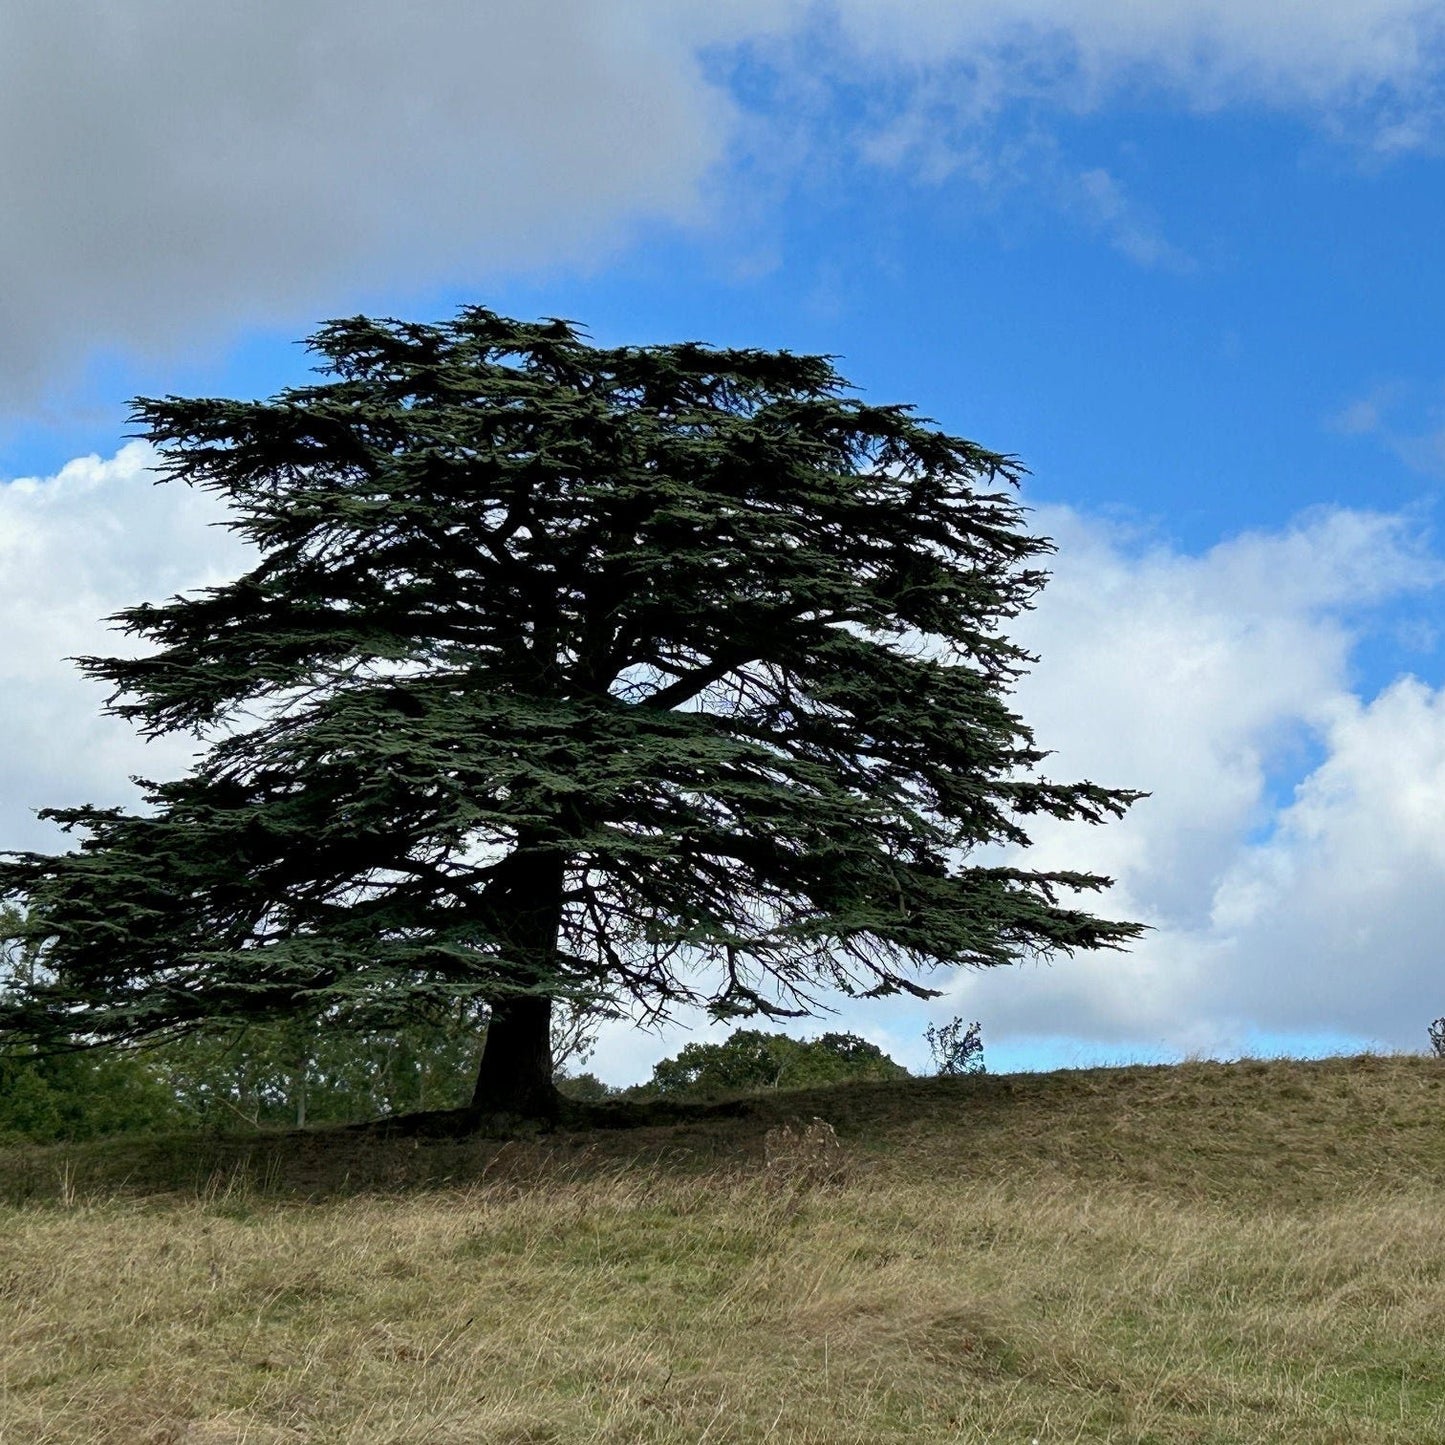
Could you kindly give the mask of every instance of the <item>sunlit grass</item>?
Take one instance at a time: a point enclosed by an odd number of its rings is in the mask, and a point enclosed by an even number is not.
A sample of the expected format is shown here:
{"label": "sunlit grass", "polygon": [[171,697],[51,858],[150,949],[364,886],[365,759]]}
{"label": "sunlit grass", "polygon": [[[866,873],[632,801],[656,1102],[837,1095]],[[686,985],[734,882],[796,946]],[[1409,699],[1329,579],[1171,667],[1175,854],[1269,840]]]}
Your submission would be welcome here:
{"label": "sunlit grass", "polygon": [[[1192,1063],[852,1086],[762,1099],[748,1117],[523,1141],[391,1142],[344,1134],[137,1141],[0,1153],[0,1415],[1,1442],[189,1442],[819,1442],[1410,1442],[1445,1441],[1445,1062],[1366,1056],[1313,1062]],[[821,1154],[768,1129],[818,1115],[834,1125],[842,1148]]]}

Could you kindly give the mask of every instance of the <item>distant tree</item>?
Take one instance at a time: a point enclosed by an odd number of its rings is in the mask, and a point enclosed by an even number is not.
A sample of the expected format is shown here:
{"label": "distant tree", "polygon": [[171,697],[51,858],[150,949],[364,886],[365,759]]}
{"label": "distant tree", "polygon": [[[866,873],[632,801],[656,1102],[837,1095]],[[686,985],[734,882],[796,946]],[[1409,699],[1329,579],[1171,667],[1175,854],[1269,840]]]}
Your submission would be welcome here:
{"label": "distant tree", "polygon": [[[130,1130],[180,1127],[188,1120],[151,1059],[111,1048],[44,1056],[20,1040],[0,1042],[0,1139],[13,1138],[42,1142],[83,1139]],[[13,944],[0,955],[0,1001],[4,1001],[35,974],[35,959]],[[0,933],[13,932],[20,919],[13,909],[0,908]]]}
{"label": "distant tree", "polygon": [[481,1047],[475,1010],[458,1008],[450,1020],[415,1021],[389,1028],[335,1029],[303,1019],[208,1029],[164,1044],[153,1052],[153,1065],[190,1117],[209,1125],[236,1127],[239,1123],[291,1127],[355,1122],[377,1116],[462,1107],[468,1100],[467,1073],[474,1073]]}
{"label": "distant tree", "polygon": [[600,1025],[611,1011],[602,1007],[571,1004],[554,1000],[550,1021],[550,1051],[555,1075],[564,1073],[569,1067],[585,1063],[591,1059],[596,1047]]}
{"label": "distant tree", "polygon": [[[358,1122],[374,1116],[459,1108],[467,1104],[486,1032],[486,1012],[475,1004],[454,1005],[449,1014],[387,1028],[344,1029],[301,1018],[211,1029],[165,1044],[152,1053],[153,1066],[189,1114],[209,1124],[294,1125]],[[552,1045],[558,1071],[589,1058],[595,1038],[596,1019],[561,1007],[555,1012]],[[563,1092],[576,1099],[583,1096],[573,1087]]]}
{"label": "distant tree", "polygon": [[797,1040],[782,1034],[737,1029],[724,1043],[694,1043],[686,1045],[676,1057],[656,1064],[647,1092],[671,1096],[705,1096],[718,1093],[821,1085],[851,1079],[887,1079],[907,1077],[907,1070],[886,1056],[877,1046],[851,1034],[828,1033],[815,1040]]}
{"label": "distant tree", "polygon": [[573,1074],[558,1071],[555,1077],[556,1086],[565,1098],[585,1102],[599,1101],[614,1097],[624,1091],[607,1084],[590,1071]]}
{"label": "distant tree", "polygon": [[38,1057],[24,1047],[0,1048],[0,1142],[8,1137],[38,1142],[76,1141],[123,1132],[167,1130],[185,1127],[192,1121],[146,1057],[111,1048]]}
{"label": "distant tree", "polygon": [[1123,945],[1144,929],[1061,905],[1056,891],[1107,888],[1102,876],[962,862],[984,844],[1027,844],[1027,815],[1106,822],[1143,794],[1030,777],[1045,756],[1004,696],[1031,657],[997,630],[1029,605],[1047,575],[1027,565],[1052,545],[1020,531],[1016,464],[892,407],[851,400],[827,357],[678,345],[594,348],[567,322],[520,323],[475,306],[440,326],[356,318],[328,323],[309,341],[325,380],[266,400],[141,399],[133,416],[162,454],[164,475],[220,495],[262,561],[238,581],[116,614],[120,631],[154,645],[146,656],[78,659],[85,673],[112,685],[108,710],[154,735],[191,735],[204,751],[186,777],[142,785],[146,811],[81,806],[43,811],[81,841],[64,855],[12,852],[0,866],[0,894],[23,907],[22,938],[45,966],[0,1012],[0,1030],[44,1044],[148,1041],[210,1027],[313,1018],[335,1028],[388,1029],[476,1002],[488,1018],[471,1101],[473,1116],[558,1112],[549,1030],[555,1002],[707,1005],[717,1018],[805,1015],[822,989],[929,997],[921,972]]}
{"label": "distant tree", "polygon": [[1428,1031],[1431,1039],[1433,1053],[1436,1057],[1445,1058],[1445,1017],[1441,1017],[1431,1024]]}

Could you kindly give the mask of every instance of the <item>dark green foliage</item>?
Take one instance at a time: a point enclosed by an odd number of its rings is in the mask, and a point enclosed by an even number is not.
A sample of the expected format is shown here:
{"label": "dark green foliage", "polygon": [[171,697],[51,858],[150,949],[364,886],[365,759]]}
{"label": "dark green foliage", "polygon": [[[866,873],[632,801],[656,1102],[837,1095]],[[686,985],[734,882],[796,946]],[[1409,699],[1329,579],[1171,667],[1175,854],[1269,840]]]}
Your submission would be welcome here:
{"label": "dark green foliage", "polygon": [[967,864],[984,843],[1025,844],[1028,814],[1107,821],[1141,794],[1030,777],[1045,756],[1004,696],[1030,658],[998,629],[1030,604],[1046,575],[1029,565],[1052,545],[1020,531],[1016,462],[935,429],[908,409],[853,400],[827,358],[685,345],[596,349],[562,320],[525,324],[470,307],[439,327],[357,318],[329,323],[311,341],[324,380],[265,401],[142,399],[134,414],[173,478],[221,495],[262,561],[238,581],[117,614],[120,630],[153,646],[143,657],[81,658],[83,670],[114,688],[108,707],[147,734],[192,733],[207,749],[187,777],[145,784],[146,811],[76,807],[45,811],[80,840],[66,855],[12,853],[0,865],[0,895],[24,906],[18,940],[43,966],[0,1011],[0,1029],[32,1039],[133,1042],[215,1027],[325,1018],[328,1029],[392,1030],[479,1005],[491,1018],[474,1101],[479,1109],[545,1112],[555,1107],[548,1023],[552,999],[706,1005],[719,1017],[806,1012],[820,990],[929,996],[926,971],[1124,944],[1143,930],[1061,904],[1058,891],[1106,888],[1101,876]]}
{"label": "dark green foliage", "polygon": [[18,1138],[39,1142],[74,1141],[128,1131],[151,1131],[182,1127],[193,1121],[169,1089],[163,1076],[143,1057],[109,1048],[37,1058],[28,1050],[14,1047],[0,1050],[0,1140]]}
{"label": "dark green foliage", "polygon": [[558,1073],[555,1082],[564,1097],[574,1100],[588,1102],[600,1101],[615,1097],[623,1091],[607,1084],[593,1073],[584,1072],[576,1074]]}
{"label": "dark green foliage", "polygon": [[[0,1139],[15,1138],[41,1142],[76,1141],[124,1131],[164,1129],[188,1123],[185,1113],[150,1060],[112,1048],[40,1056],[23,1042],[0,1042]],[[0,957],[0,1003],[13,998],[36,976],[35,959],[24,950],[10,946]],[[0,906],[0,939],[22,921],[14,909]]]}
{"label": "dark green foliage", "polygon": [[884,1080],[907,1077],[907,1070],[886,1056],[878,1047],[854,1035],[830,1033],[813,1040],[797,1040],[782,1034],[738,1029],[723,1044],[697,1043],[686,1045],[675,1058],[658,1063],[644,1092],[672,1096],[704,1098],[719,1093],[816,1086],[856,1079]]}

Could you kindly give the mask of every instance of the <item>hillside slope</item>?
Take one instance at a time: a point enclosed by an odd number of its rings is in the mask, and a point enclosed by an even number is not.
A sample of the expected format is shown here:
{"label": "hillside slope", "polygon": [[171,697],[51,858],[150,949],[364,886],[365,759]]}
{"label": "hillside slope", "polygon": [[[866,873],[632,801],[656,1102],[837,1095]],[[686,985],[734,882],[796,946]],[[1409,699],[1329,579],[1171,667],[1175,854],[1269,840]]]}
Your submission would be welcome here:
{"label": "hillside slope", "polygon": [[507,1141],[425,1142],[344,1133],[143,1140],[0,1153],[0,1442],[508,1442],[880,1441],[1445,1442],[1445,1062],[1372,1057],[1120,1068],[847,1086],[756,1098],[670,1124]]}

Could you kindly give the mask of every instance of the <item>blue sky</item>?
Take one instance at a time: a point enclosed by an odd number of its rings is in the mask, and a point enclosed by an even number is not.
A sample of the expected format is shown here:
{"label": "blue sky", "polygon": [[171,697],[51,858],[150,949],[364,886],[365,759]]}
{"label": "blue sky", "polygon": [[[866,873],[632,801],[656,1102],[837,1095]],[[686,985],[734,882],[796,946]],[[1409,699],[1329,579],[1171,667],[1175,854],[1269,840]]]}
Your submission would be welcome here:
{"label": "blue sky", "polygon": [[[923,1025],[958,1013],[979,1019],[993,1069],[1202,1054],[1427,1047],[1426,1024],[1445,1011],[1445,973],[1434,960],[1445,849],[1445,743],[1436,501],[1445,467],[1444,291],[1437,240],[1445,221],[1444,6],[1419,0],[1282,1],[1267,17],[1231,0],[1193,5],[1004,0],[985,8],[872,0],[770,5],[438,5],[409,32],[390,30],[385,6],[320,4],[300,18],[272,5],[173,37],[162,5],[135,2],[129,25],[38,18],[0,64],[6,214],[22,217],[0,252],[21,285],[1,308],[13,345],[0,366],[0,623],[0,720],[10,735],[0,847],[36,840],[30,809],[69,796],[121,800],[138,755],[58,658],[114,645],[93,627],[101,612],[237,570],[204,505],[150,488],[142,454],[121,451],[133,394],[269,394],[307,375],[297,339],[327,317],[361,311],[436,319],[463,302],[580,320],[601,343],[684,339],[830,353],[871,400],[911,402],[946,428],[1024,460],[1036,528],[1059,540],[1054,582],[1020,632],[1042,659],[1018,698],[1058,776],[1152,790],[1127,824],[1039,837],[1039,860],[1112,872],[1120,881],[1104,912],[1150,920],[1157,930],[1130,953],[952,979],[937,1005],[851,1006],[819,1027],[853,1027],[921,1068]],[[605,1036],[595,1066],[616,1081],[637,1077],[683,1037]],[[24,102],[62,52],[69,69],[41,112]]]}

